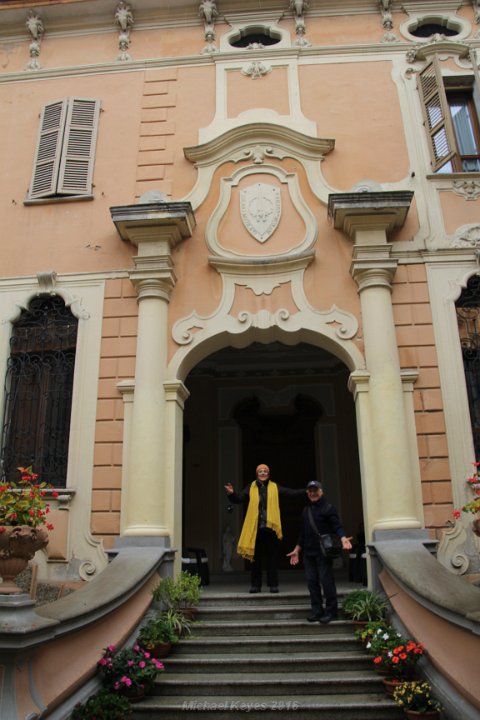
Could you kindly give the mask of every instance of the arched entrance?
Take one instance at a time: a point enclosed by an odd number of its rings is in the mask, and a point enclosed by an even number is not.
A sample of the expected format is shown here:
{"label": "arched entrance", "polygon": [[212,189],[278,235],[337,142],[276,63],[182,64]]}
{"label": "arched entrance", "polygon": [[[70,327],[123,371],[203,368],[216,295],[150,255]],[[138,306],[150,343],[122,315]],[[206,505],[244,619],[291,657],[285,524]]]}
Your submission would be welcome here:
{"label": "arched entrance", "polygon": [[[222,572],[222,539],[228,527],[237,538],[243,517],[242,507],[230,507],[222,487],[228,480],[239,490],[253,479],[256,465],[265,461],[271,468],[272,476],[280,485],[302,489],[308,480],[315,477],[323,480],[327,496],[338,506],[349,534],[355,534],[363,518],[356,424],[353,398],[347,387],[349,369],[337,357],[325,350],[306,343],[288,346],[279,342],[264,344],[254,342],[244,349],[224,348],[203,359],[190,371],[185,380],[190,396],[185,405],[184,422],[183,513],[183,546],[203,547],[207,551],[211,572]],[[305,499],[287,499],[282,508],[284,538],[282,554],[292,549],[297,537],[299,515]],[[233,557],[232,569],[243,570],[243,560]]]}

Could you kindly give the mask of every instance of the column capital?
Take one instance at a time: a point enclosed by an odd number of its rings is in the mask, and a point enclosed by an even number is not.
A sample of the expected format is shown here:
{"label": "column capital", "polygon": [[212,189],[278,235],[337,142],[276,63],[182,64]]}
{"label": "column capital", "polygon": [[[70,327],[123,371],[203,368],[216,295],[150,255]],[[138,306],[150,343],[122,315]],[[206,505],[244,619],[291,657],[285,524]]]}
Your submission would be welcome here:
{"label": "column capital", "polygon": [[195,224],[195,216],[190,202],[148,202],[122,206],[110,207],[111,217],[122,240],[131,242],[139,248],[139,256],[152,251],[144,246],[150,246],[154,243],[164,248],[164,252],[169,252],[184,239],[191,237]]}
{"label": "column capital", "polygon": [[391,290],[392,281],[395,274],[398,263],[396,259],[391,258],[392,244],[386,244],[378,246],[359,246],[355,245],[353,249],[353,257],[350,269],[351,275],[357,283],[360,291],[368,287],[379,286],[384,286]]}
{"label": "column capital", "polygon": [[175,401],[183,411],[184,405],[190,394],[190,393],[182,381],[177,380],[175,381],[167,381],[163,383],[165,392],[166,401]]}
{"label": "column capital", "polygon": [[386,233],[400,227],[404,224],[414,192],[408,191],[382,191],[380,192],[362,192],[329,194],[328,203],[328,214],[333,220],[334,227],[346,233],[359,244],[370,244],[368,238],[374,233],[376,243],[381,237],[386,244]]}
{"label": "column capital", "polygon": [[137,292],[138,301],[148,297],[154,297],[169,301],[171,292],[176,282],[176,276],[173,269],[173,263],[169,255],[162,255],[158,256],[137,256],[133,258],[136,268],[133,270],[129,271],[129,277]]}
{"label": "column capital", "polygon": [[352,371],[348,379],[348,388],[353,395],[356,402],[359,393],[369,393],[370,373],[366,370],[356,370]]}

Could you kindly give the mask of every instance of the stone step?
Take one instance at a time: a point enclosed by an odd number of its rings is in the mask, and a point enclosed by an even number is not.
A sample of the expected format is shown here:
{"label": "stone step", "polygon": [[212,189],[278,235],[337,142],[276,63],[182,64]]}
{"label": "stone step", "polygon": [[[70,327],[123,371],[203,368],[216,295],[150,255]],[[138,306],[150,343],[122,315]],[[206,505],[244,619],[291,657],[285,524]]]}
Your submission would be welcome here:
{"label": "stone step", "polygon": [[359,643],[351,636],[340,636],[333,633],[312,633],[299,636],[292,636],[264,635],[256,638],[253,633],[249,636],[213,636],[197,637],[183,640],[175,647],[174,652],[176,657],[184,654],[215,655],[226,653],[228,654],[254,656],[258,653],[280,653],[327,652],[347,652],[359,650]]}
{"label": "stone step", "polygon": [[370,655],[363,653],[360,648],[359,652],[344,653],[323,653],[319,652],[274,654],[256,653],[253,657],[235,656],[224,654],[212,656],[200,656],[196,654],[184,654],[179,657],[174,655],[167,658],[163,661],[167,672],[184,673],[206,673],[215,674],[224,672],[227,664],[232,673],[243,672],[261,673],[263,672],[288,673],[292,672],[292,662],[295,670],[305,673],[315,672],[325,668],[331,672],[354,668],[358,670],[372,670],[372,659]]}
{"label": "stone step", "polygon": [[143,720],[146,716],[150,720],[183,720],[193,717],[205,720],[237,720],[240,715],[245,715],[251,720],[277,720],[282,717],[286,720],[307,718],[313,720],[320,718],[327,720],[402,720],[404,714],[393,701],[384,694],[361,694],[341,695],[334,694],[299,696],[293,698],[289,695],[282,695],[278,693],[257,697],[253,695],[248,697],[233,695],[227,698],[177,698],[157,696],[149,696],[139,704],[132,706],[132,720]]}
{"label": "stone step", "polygon": [[201,607],[196,617],[197,621],[207,621],[216,620],[233,621],[240,617],[245,621],[262,619],[262,618],[275,620],[282,619],[306,619],[311,613],[310,605],[308,603],[300,604],[266,604],[260,605],[256,604],[239,607],[234,607],[226,605],[219,605],[208,607]]}
{"label": "stone step", "polygon": [[[284,592],[280,589],[279,594],[271,594],[268,590],[255,594],[249,594],[247,589],[245,592],[218,593],[210,592],[201,596],[200,609],[225,605],[234,608],[253,605],[265,606],[276,605],[287,605],[296,604],[303,605],[308,608],[310,605],[308,593],[306,589],[301,591],[295,590],[288,590]],[[338,596],[339,606],[341,606],[345,593],[338,592]]]}
{"label": "stone step", "polygon": [[323,625],[317,622],[309,623],[306,619],[300,620],[296,619],[282,620],[271,619],[260,621],[242,618],[241,620],[223,621],[225,620],[199,621],[192,626],[192,634],[196,637],[205,637],[220,636],[228,634],[230,637],[235,636],[253,635],[257,638],[266,635],[278,634],[283,636],[292,635],[301,636],[308,635],[333,634],[337,635],[344,632],[348,628],[352,634],[352,625],[350,621],[339,620]]}
{"label": "stone step", "polygon": [[264,672],[260,673],[219,673],[213,676],[209,674],[188,673],[178,674],[168,672],[162,673],[155,685],[153,693],[165,697],[169,696],[196,697],[230,697],[234,694],[238,696],[254,696],[273,695],[277,692],[291,697],[326,694],[346,694],[384,692],[381,680],[376,674],[368,671],[346,670],[341,673],[335,672],[316,672],[306,675],[300,671],[280,674]]}

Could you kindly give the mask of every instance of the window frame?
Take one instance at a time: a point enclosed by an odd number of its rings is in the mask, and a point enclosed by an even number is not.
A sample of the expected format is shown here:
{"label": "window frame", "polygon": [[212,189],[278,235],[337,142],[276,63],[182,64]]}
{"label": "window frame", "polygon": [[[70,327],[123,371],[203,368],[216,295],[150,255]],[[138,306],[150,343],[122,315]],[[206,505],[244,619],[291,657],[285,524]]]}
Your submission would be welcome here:
{"label": "window frame", "polygon": [[[15,466],[19,463],[24,466],[32,465],[44,480],[59,488],[66,487],[73,392],[78,336],[78,320],[60,294],[40,293],[27,304],[13,324],[10,339],[10,352],[4,379],[4,400],[1,443],[2,471],[10,479],[16,479]],[[52,444],[56,462],[51,463]]]}
{"label": "window frame", "polygon": [[[455,93],[460,92],[471,94],[469,101],[470,113],[475,136],[480,149],[480,127],[479,118],[480,104],[475,96],[480,97],[480,91],[478,85],[478,79],[475,73],[468,76],[443,76],[441,70],[438,56],[434,55],[431,59],[418,74],[418,89],[428,141],[432,170],[436,176],[441,176],[443,167],[451,162],[452,168],[451,173],[470,173],[479,171],[463,169],[463,159],[469,159],[461,154],[458,147],[457,137],[451,113],[449,98]],[[438,144],[435,138],[440,138]],[[439,153],[444,148],[444,154]],[[477,157],[480,159],[480,151]]]}
{"label": "window frame", "polygon": [[47,104],[42,108],[32,172],[26,202],[74,200],[91,198],[92,194],[95,154],[101,105],[99,100],[90,98],[68,97]]}

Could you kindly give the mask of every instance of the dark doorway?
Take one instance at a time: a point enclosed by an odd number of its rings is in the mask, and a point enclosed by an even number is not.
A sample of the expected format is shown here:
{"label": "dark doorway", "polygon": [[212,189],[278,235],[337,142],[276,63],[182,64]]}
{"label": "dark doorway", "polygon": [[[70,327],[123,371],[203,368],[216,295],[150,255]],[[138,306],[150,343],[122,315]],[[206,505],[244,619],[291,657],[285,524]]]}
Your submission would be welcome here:
{"label": "dark doorway", "polygon": [[[289,346],[277,342],[266,344],[255,343],[243,349],[225,348],[204,359],[190,372],[185,382],[190,394],[185,407],[183,514],[183,546],[206,549],[212,574],[223,572],[222,562],[223,540],[228,527],[238,539],[245,509],[236,505],[230,507],[223,486],[230,481],[238,491],[254,480],[256,466],[262,462],[270,466],[272,480],[289,488],[304,488],[309,480],[316,478],[324,483],[326,496],[338,507],[348,534],[354,536],[363,518],[354,403],[347,386],[349,370],[338,358],[319,348],[305,344]],[[282,522],[284,539],[281,545],[281,569],[289,567],[285,555],[294,547],[297,537],[300,513],[306,499],[302,496],[298,498],[282,498]],[[245,570],[245,562],[236,556],[232,562],[234,572]]]}
{"label": "dark doorway", "polygon": [[[323,412],[317,403],[309,397],[298,394],[294,400],[292,407],[287,409],[263,408],[258,397],[248,398],[237,407],[233,415],[241,429],[242,437],[242,455],[244,462],[244,485],[248,484],[255,476],[255,468],[261,461],[270,467],[272,480],[281,485],[296,489],[304,488],[307,480],[316,478],[315,438],[314,434],[316,423]],[[291,550],[296,544],[300,514],[306,500],[302,498],[283,498],[281,502],[281,512],[284,541],[283,545]],[[288,568],[288,562],[284,552],[280,559],[279,567]]]}

